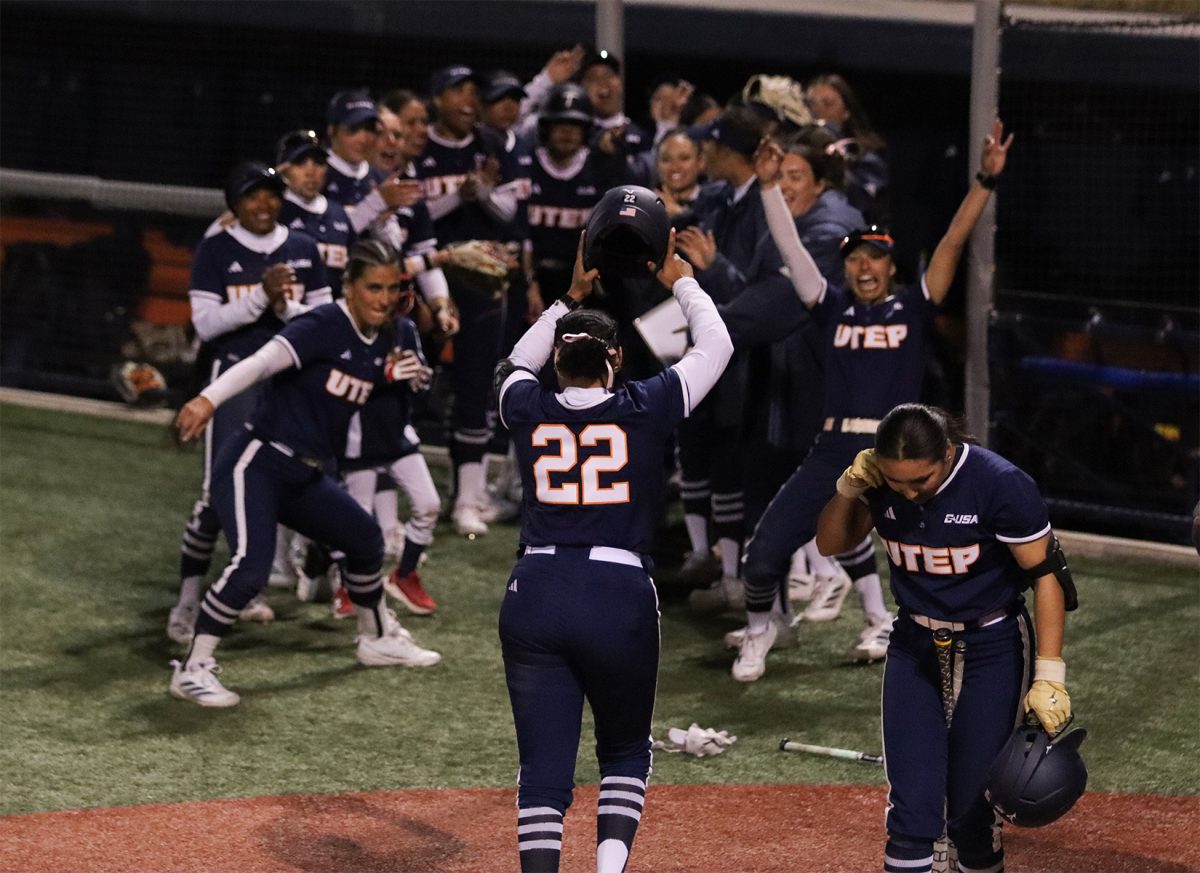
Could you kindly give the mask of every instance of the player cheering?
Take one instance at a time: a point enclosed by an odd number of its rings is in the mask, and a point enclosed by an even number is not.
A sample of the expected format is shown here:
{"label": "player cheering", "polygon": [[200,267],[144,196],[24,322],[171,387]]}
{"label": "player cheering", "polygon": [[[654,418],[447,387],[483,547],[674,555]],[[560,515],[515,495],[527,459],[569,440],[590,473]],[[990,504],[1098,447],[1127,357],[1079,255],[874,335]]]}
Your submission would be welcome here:
{"label": "player cheering", "polygon": [[[1036,485],[1027,475],[996,454],[970,444],[959,423],[940,409],[905,403],[888,412],[878,427],[873,448],[860,451],[837,481],[835,494],[820,513],[817,544],[825,555],[845,551],[876,528],[891,562],[891,588],[901,610],[888,648],[883,689],[882,725],[888,783],[886,869],[930,873],[935,843],[944,832],[954,842],[961,870],[1003,870],[1003,855],[994,811],[983,793],[990,767],[1012,732],[1021,700],[1052,736],[1072,718],[1062,654],[1065,611],[1075,608],[1075,588]],[[1036,644],[1021,592],[1035,585]],[[1036,646],[1032,688],[1027,687],[1030,653]]]}
{"label": "player cheering", "polygon": [[[651,762],[650,731],[659,656],[658,600],[648,569],[652,538],[659,521],[666,487],[661,457],[673,430],[713,386],[732,354],[732,343],[711,301],[692,277],[690,266],[675,256],[672,230],[658,280],[671,289],[685,314],[695,345],[680,361],[653,378],[613,387],[622,360],[615,321],[598,310],[578,309],[605,268],[584,270],[582,239],[568,295],[548,308],[497,369],[501,417],[512,433],[524,487],[522,555],[510,577],[500,615],[500,636],[519,749],[518,838],[521,871],[558,871],[562,841],[562,820],[571,803],[583,700],[588,699],[594,716],[601,778],[597,830],[597,871],[605,873],[624,871],[642,811]],[[645,188],[635,190],[633,206],[606,197],[595,209],[627,209],[632,215],[648,203],[660,210],[663,235],[668,224],[665,210]],[[552,354],[560,392],[541,387],[536,375]]]}
{"label": "player cheering", "polygon": [[265,587],[272,563],[277,522],[345,553],[344,583],[358,615],[358,662],[367,666],[432,666],[441,656],[416,644],[383,603],[380,577],[384,543],[378,525],[326,471],[343,452],[351,416],[365,404],[376,384],[393,377],[402,363],[389,354],[394,344],[390,330],[381,330],[391,319],[402,288],[399,253],[379,240],[364,240],[352,247],[344,281],[344,299],[318,308],[294,321],[255,353],[236,364],[180,409],[176,424],[183,440],[195,438],[224,404],[252,386],[274,376],[271,387],[239,433],[222,451],[213,469],[212,500],[229,544],[232,561],[203,600],[190,650],[182,662],[174,660],[170,694],[209,707],[233,707],[241,698],[219,682],[213,652],[247,603]]}
{"label": "player cheering", "polygon": [[[805,460],[772,500],[747,545],[745,570],[748,629],[731,672],[738,681],[754,681],[764,674],[766,655],[777,639],[776,623],[770,621],[770,610],[778,587],[787,574],[792,554],[815,534],[817,516],[833,492],[838,475],[862,448],[869,448],[881,417],[896,404],[917,399],[920,390],[925,340],[933,313],[946,297],[966,243],[1005,164],[1012,137],[1004,140],[1002,123],[997,119],[983,146],[980,171],[933,254],[919,287],[894,287],[893,237],[874,226],[850,234],[841,245],[846,287],[830,286],[800,241],[786,202],[776,187],[764,192],[762,200],[771,232],[786,263],[796,292],[825,334],[825,403],[823,429]],[[887,613],[877,575],[870,575],[855,583],[867,615]]]}

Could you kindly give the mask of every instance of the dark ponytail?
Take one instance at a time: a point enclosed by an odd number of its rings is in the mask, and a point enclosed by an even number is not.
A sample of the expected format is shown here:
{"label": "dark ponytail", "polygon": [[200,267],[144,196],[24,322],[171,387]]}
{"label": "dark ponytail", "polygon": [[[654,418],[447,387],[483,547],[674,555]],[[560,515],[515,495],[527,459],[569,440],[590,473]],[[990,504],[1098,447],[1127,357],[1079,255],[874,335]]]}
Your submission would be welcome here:
{"label": "dark ponytail", "polygon": [[616,322],[604,312],[592,309],[579,309],[569,313],[558,321],[555,331],[555,347],[558,351],[556,362],[556,370],[565,377],[572,379],[595,379],[610,387],[617,364],[616,360],[618,347]]}
{"label": "dark ponytail", "polygon": [[947,445],[976,441],[966,432],[963,420],[938,407],[914,403],[898,405],[884,417],[877,430],[875,441],[875,452],[882,457],[893,460],[919,460],[934,461],[943,459]]}

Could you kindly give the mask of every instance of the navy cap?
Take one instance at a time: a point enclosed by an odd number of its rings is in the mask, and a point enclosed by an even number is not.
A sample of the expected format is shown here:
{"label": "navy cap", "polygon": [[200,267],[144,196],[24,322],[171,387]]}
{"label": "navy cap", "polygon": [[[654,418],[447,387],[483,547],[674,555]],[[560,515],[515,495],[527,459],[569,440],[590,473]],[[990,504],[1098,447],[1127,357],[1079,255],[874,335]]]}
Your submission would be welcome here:
{"label": "navy cap", "polygon": [[616,73],[620,73],[621,65],[616,56],[607,50],[588,47],[585,51],[585,56],[578,71],[577,78],[582,79],[588,70],[593,67],[599,65],[607,66]]}
{"label": "navy cap", "polygon": [[274,169],[260,162],[243,162],[235,167],[227,180],[224,191],[226,204],[233,211],[239,200],[256,189],[265,187],[282,196],[285,186],[284,181]]}
{"label": "navy cap", "polygon": [[276,165],[296,163],[308,156],[319,157],[321,161],[326,161],[327,155],[316,132],[312,130],[300,129],[289,132],[281,137],[277,144],[276,151]]}
{"label": "navy cap", "polygon": [[696,142],[710,140],[741,154],[751,158],[756,152],[760,142],[760,137],[756,135],[751,135],[746,131],[729,124],[721,116],[708,123],[688,128],[688,136]]}
{"label": "navy cap", "polygon": [[491,74],[488,78],[482,92],[483,103],[494,103],[505,97],[511,96],[520,99],[528,96],[521,81],[512,73],[505,71],[498,71]]}
{"label": "navy cap", "polygon": [[845,259],[853,250],[861,244],[869,244],[885,254],[891,254],[894,248],[894,240],[887,230],[876,225],[872,225],[866,228],[855,230],[843,239],[840,248],[841,257]]}
{"label": "navy cap", "polygon": [[480,78],[471,67],[459,64],[443,68],[432,75],[430,82],[430,96],[437,97],[448,89],[469,80],[480,84]]}
{"label": "navy cap", "polygon": [[377,120],[379,115],[376,103],[365,90],[341,91],[333,96],[327,108],[327,123],[355,126],[370,120]]}

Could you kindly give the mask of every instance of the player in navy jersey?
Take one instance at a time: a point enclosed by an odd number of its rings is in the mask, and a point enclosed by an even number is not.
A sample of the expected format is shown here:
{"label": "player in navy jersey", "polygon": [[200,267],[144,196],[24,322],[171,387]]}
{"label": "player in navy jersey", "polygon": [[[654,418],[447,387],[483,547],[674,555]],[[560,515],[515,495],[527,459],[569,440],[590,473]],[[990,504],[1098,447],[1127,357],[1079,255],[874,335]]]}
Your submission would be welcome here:
{"label": "player in navy jersey", "polygon": [[[836,492],[819,515],[817,545],[826,555],[844,551],[876,528],[891,564],[891,589],[900,610],[889,645],[884,676],[882,718],[885,763],[889,785],[884,869],[898,873],[928,873],[933,866],[934,844],[944,832],[954,844],[961,872],[1004,870],[998,819],[983,793],[989,768],[1023,716],[1031,712],[1052,736],[1063,729],[1072,717],[1062,657],[1065,611],[1076,607],[1074,586],[1035,482],[1006,459],[970,443],[959,423],[938,408],[903,403],[884,416],[871,449],[861,450],[836,483]],[[1036,636],[1021,594],[1034,584]]]}
{"label": "player in navy jersey", "polygon": [[357,660],[365,666],[430,666],[441,661],[437,653],[419,647],[384,606],[380,579],[383,543],[378,525],[327,471],[344,453],[350,419],[394,372],[393,335],[386,327],[401,294],[400,253],[378,240],[357,242],[351,251],[343,285],[344,299],[315,309],[296,319],[255,353],[234,366],[181,408],[176,422],[183,440],[195,438],[224,404],[252,386],[273,377],[271,387],[242,429],[222,450],[213,469],[212,498],[230,547],[231,562],[204,599],[187,658],[173,663],[170,694],[205,706],[226,707],[238,704],[239,695],[224,688],[216,676],[215,649],[245,606],[266,584],[273,557],[277,522],[345,553],[343,580],[359,617]]}
{"label": "player in navy jersey", "polygon": [[[839,473],[860,450],[869,447],[881,417],[898,403],[918,400],[922,376],[924,348],[933,315],[947,295],[964,247],[1004,166],[1012,135],[1005,140],[999,119],[984,142],[979,173],[934,252],[918,287],[895,287],[892,236],[874,227],[851,233],[841,245],[846,286],[829,285],[801,243],[792,217],[777,187],[764,192],[762,200],[771,233],[788,268],[793,286],[825,337],[824,378],[825,405],[823,426],[806,458],[771,501],[748,542],[744,572],[749,633],[745,635],[731,674],[739,681],[754,681],[764,674],[766,655],[777,639],[776,623],[770,620],[772,604],[795,551],[815,535],[817,516],[831,495]],[[888,635],[892,626],[876,574],[855,581],[865,614],[871,619],[860,635],[857,646]]]}
{"label": "player in navy jersey", "polygon": [[653,176],[653,137],[624,113],[624,88],[620,74],[620,62],[611,52],[591,50],[582,60],[577,79],[587,93],[593,110],[595,127],[594,144],[599,145],[607,141],[605,148],[618,151],[625,156],[631,183],[649,187]]}
{"label": "player in navy jersey", "polygon": [[328,156],[315,132],[310,130],[296,130],[284,135],[277,144],[276,168],[286,183],[279,222],[291,229],[304,232],[314,239],[322,256],[333,297],[341,296],[341,276],[346,266],[348,250],[357,237],[343,204],[321,194],[326,182]]}
{"label": "player in navy jersey", "polygon": [[[497,370],[501,417],[513,436],[524,486],[521,540],[523,554],[510,576],[500,615],[500,635],[519,748],[518,841],[521,871],[558,871],[563,818],[571,802],[584,699],[593,711],[601,778],[597,828],[597,871],[607,873],[624,870],[642,811],[651,762],[650,731],[659,653],[658,604],[648,556],[661,514],[666,485],[661,456],[673,430],[713,386],[732,353],[732,344],[712,302],[692,277],[690,266],[675,256],[673,232],[659,280],[673,291],[687,319],[695,345],[682,360],[653,378],[613,387],[622,359],[615,322],[599,310],[575,309],[589,295],[598,272],[583,270],[581,243],[568,295],[546,309]],[[536,375],[553,353],[560,391],[542,388]]]}
{"label": "player in navy jersey", "polygon": [[[226,184],[225,199],[236,220],[202,241],[194,254],[189,294],[193,325],[203,344],[201,360],[207,362],[208,382],[257,351],[292,318],[331,299],[329,286],[316,243],[305,234],[278,224],[284,184],[275,171],[261,164],[248,161],[235,168]],[[236,397],[205,431],[202,489],[182,538],[179,599],[169,613],[167,633],[171,639],[186,646],[191,640],[199,605],[201,584],[210,566],[221,524],[210,502],[213,461],[223,446],[236,436],[242,422],[254,408],[262,391],[255,389]],[[247,618],[269,622],[275,616],[263,599],[248,606]]]}
{"label": "player in navy jersey", "polygon": [[[484,240],[502,244],[516,239],[520,184],[508,177],[509,168],[496,156],[489,153],[484,141],[474,132],[480,116],[479,78],[469,67],[458,65],[441,69],[432,76],[430,90],[436,113],[423,156],[416,162],[440,245],[470,240]],[[459,334],[454,343],[454,393],[449,414],[451,460],[455,470],[455,500],[452,516],[457,532],[472,536],[486,534],[488,527],[482,515],[488,502],[484,458],[491,435],[489,416],[492,370],[498,357],[502,323],[502,302],[500,296],[476,290],[461,282],[451,282],[451,294],[459,310]]]}

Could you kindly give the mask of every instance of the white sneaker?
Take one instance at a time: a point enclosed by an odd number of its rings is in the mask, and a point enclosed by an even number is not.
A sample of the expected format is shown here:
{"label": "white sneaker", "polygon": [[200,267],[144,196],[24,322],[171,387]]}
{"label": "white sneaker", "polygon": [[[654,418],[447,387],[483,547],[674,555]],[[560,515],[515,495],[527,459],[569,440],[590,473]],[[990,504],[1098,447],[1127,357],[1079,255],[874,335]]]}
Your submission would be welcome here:
{"label": "white sneaker", "polygon": [[[777,638],[773,648],[791,648],[798,645],[801,622],[801,617],[792,615],[787,616],[772,612],[770,621],[776,626]],[[727,648],[740,649],[747,630],[747,626],[742,627],[728,632],[724,635],[724,641]]]}
{"label": "white sneaker", "polygon": [[245,621],[252,621],[264,623],[269,623],[275,619],[275,613],[266,601],[265,595],[259,593],[239,612],[239,619]]}
{"label": "white sneaker", "polygon": [[472,538],[488,534],[488,527],[481,517],[477,507],[469,504],[464,504],[455,507],[451,517],[456,530],[460,535]]}
{"label": "white sneaker", "polygon": [[834,620],[839,616],[843,604],[853,584],[851,578],[840,568],[835,576],[818,576],[811,600],[802,615],[804,621],[821,622]]}
{"label": "white sneaker", "polygon": [[189,646],[194,636],[194,629],[199,610],[199,604],[182,604],[174,607],[169,612],[168,623],[166,633],[171,640],[183,646]]}
{"label": "white sneaker", "polygon": [[886,655],[893,625],[893,618],[890,614],[875,620],[868,620],[859,637],[859,641],[854,650],[854,656],[856,660],[870,662],[884,659]]}
{"label": "white sneaker", "polygon": [[486,524],[507,522],[517,518],[520,513],[520,505],[496,495],[490,495],[483,498],[477,508],[481,520]]}
{"label": "white sneaker", "polygon": [[739,650],[739,654],[732,667],[732,677],[739,682],[754,682],[765,673],[765,660],[767,653],[775,643],[778,632],[775,622],[769,622],[765,631],[759,634],[745,634]]}
{"label": "white sneaker", "polygon": [[434,651],[422,648],[388,611],[388,626],[383,636],[377,637],[360,634],[357,638],[357,662],[365,666],[394,666],[427,667],[438,664],[441,660],[440,654]]}
{"label": "white sneaker", "polygon": [[238,694],[225,688],[216,676],[222,671],[213,658],[198,662],[192,669],[185,669],[181,661],[175,660],[169,662],[174,669],[168,692],[176,698],[193,702],[206,707],[229,707],[237,705],[241,699]]}
{"label": "white sneaker", "polygon": [[708,587],[691,591],[688,598],[689,607],[698,612],[717,612],[727,610],[741,610],[745,608],[744,584],[739,577],[723,576]]}

